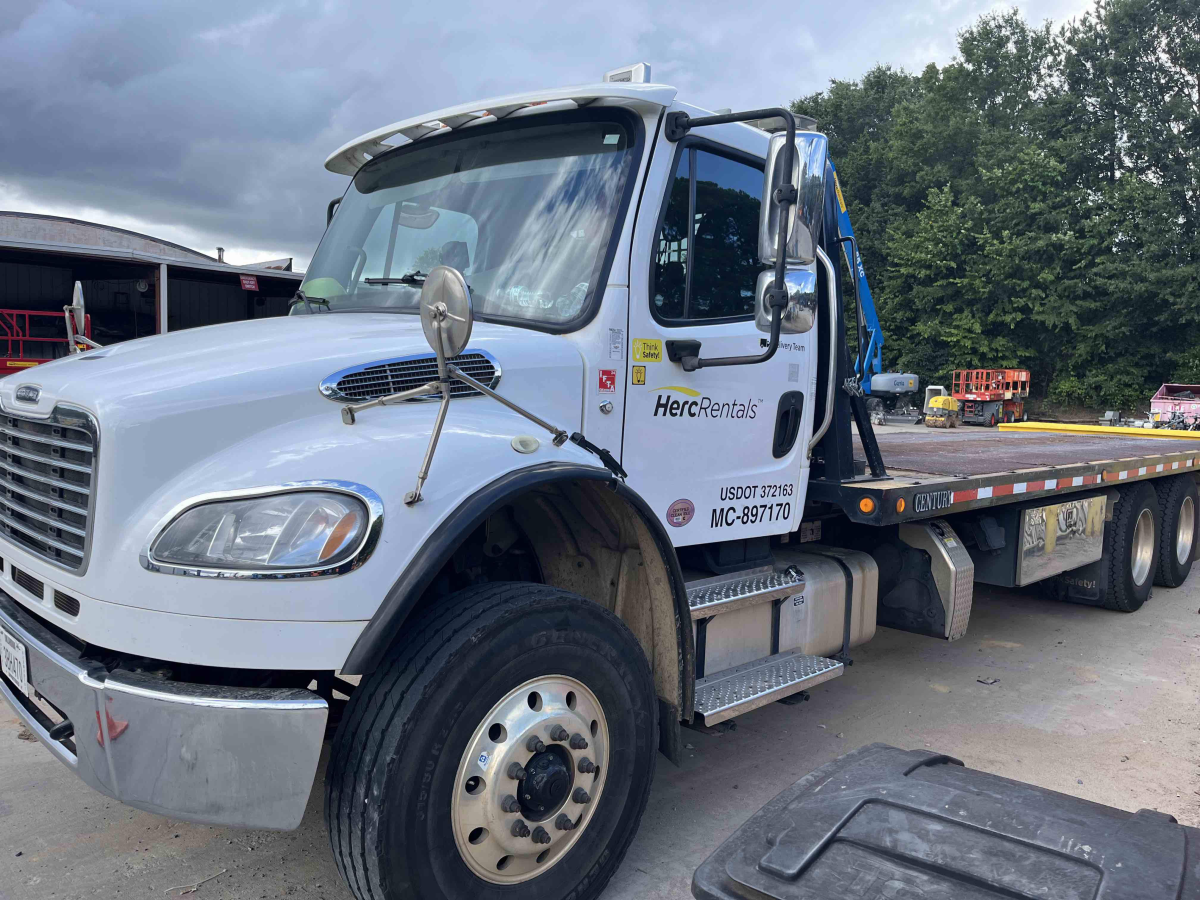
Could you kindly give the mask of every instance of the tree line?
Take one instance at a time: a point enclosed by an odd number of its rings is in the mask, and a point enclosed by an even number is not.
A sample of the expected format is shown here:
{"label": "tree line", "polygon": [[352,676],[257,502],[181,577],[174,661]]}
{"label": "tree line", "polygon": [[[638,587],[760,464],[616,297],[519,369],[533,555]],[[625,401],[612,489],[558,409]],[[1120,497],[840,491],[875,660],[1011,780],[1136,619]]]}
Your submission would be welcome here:
{"label": "tree line", "polygon": [[943,68],[930,63],[920,74],[878,65],[857,81],[832,81],[828,89],[793,101],[792,110],[816,118],[828,139],[886,335],[885,366],[943,384],[954,368],[1014,366],[1030,368],[1034,395],[1065,404],[1141,411],[1161,381],[1200,382],[1200,4],[1195,0],[1096,0],[1093,10],[1063,26],[1029,24],[1017,10],[984,16],[959,35],[957,57]]}

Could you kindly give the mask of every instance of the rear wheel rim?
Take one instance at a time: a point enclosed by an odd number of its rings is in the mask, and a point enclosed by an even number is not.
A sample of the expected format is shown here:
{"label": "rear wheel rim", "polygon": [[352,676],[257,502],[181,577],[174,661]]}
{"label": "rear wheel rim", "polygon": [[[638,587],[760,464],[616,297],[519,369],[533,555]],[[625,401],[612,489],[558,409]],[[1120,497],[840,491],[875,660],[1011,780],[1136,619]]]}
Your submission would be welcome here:
{"label": "rear wheel rim", "polygon": [[1131,553],[1131,570],[1134,584],[1138,586],[1144,584],[1150,572],[1151,564],[1153,560],[1154,540],[1154,529],[1153,516],[1150,509],[1142,509],[1135,524]]}
{"label": "rear wheel rim", "polygon": [[1179,565],[1185,565],[1190,559],[1193,547],[1195,528],[1195,505],[1191,496],[1185,496],[1180,508],[1177,522],[1175,546],[1176,559]]}
{"label": "rear wheel rim", "polygon": [[[583,683],[564,674],[534,678],[511,691],[490,710],[468,742],[459,765],[451,799],[452,827],[460,856],[475,875],[494,884],[517,884],[540,876],[561,859],[588,828],[605,782],[609,753],[609,732],[603,709],[595,694]],[[550,837],[548,844],[534,841],[538,828]],[[511,777],[513,765],[525,771],[522,781]],[[525,824],[524,836],[513,831],[518,819]],[[545,745],[544,751],[529,747],[534,738]],[[572,826],[568,831],[559,826],[566,821]],[[514,800],[520,807],[510,811]]]}

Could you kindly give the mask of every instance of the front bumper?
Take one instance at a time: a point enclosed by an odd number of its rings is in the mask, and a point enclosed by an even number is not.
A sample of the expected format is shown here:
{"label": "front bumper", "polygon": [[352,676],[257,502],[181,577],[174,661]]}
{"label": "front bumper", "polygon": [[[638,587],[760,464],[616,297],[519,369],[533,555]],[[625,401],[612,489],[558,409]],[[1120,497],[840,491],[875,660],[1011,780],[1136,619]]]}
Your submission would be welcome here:
{"label": "front bumper", "polygon": [[88,659],[0,590],[0,623],[28,649],[28,677],[31,689],[74,725],[74,737],[57,740],[49,733],[55,722],[38,703],[22,694],[7,678],[0,676],[0,693],[43,744],[92,788],[127,805],[183,820],[251,828],[292,829],[299,825],[310,794],[323,741],[328,712],[325,700],[306,690],[212,686],[172,682],[118,669],[112,672]]}

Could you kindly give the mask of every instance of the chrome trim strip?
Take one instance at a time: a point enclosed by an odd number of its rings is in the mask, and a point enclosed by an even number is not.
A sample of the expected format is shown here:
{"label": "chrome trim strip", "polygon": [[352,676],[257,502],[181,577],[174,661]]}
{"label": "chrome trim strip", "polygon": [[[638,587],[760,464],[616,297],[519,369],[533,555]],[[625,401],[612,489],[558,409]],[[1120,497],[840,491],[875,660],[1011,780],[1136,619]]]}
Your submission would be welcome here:
{"label": "chrome trim strip", "polygon": [[[200,577],[235,579],[268,579],[305,578],[341,575],[357,569],[368,561],[377,546],[384,522],[384,506],[382,498],[371,489],[354,482],[339,480],[309,480],[198,495],[178,504],[157,523],[139,555],[140,564],[149,571],[167,574]],[[336,492],[353,496],[363,502],[368,512],[368,521],[363,538],[355,552],[347,559],[331,566],[284,570],[262,569],[258,570],[187,567],[156,560],[151,553],[151,547],[164,530],[183,513],[196,506],[220,501],[264,497],[287,493],[309,492],[318,490]]]}
{"label": "chrome trim strip", "polygon": [[[66,464],[66,468],[75,469],[89,475],[90,482],[88,486],[77,485],[29,470],[5,458],[0,460],[0,468],[57,487],[88,496],[83,548],[70,548],[44,535],[15,526],[34,540],[79,558],[79,565],[73,566],[0,533],[0,538],[36,558],[58,568],[78,576],[86,574],[89,564],[95,520],[96,492],[101,435],[97,420],[93,414],[84,408],[67,403],[58,403],[47,417],[38,417],[23,411],[9,408],[0,399],[0,414],[28,421],[84,431],[90,434],[93,443],[91,468],[81,468],[73,464]],[[50,465],[63,465],[62,461],[51,459]],[[23,450],[18,455],[32,455]],[[0,478],[0,485],[7,479]]]}
{"label": "chrome trim strip", "polygon": [[[0,444],[0,451],[11,456],[19,456],[35,460],[51,466],[68,469],[89,475],[93,475],[93,468],[76,463],[70,462],[50,456],[45,456],[39,453],[10,445]],[[36,437],[29,439],[36,441]]]}
{"label": "chrome trim strip", "polygon": [[51,518],[31,509],[27,509],[22,505],[13,504],[6,498],[0,497],[0,507],[6,508],[10,513],[16,513],[55,528],[69,532],[85,539],[87,535],[86,531],[61,521]]}
{"label": "chrome trim strip", "polygon": [[[73,547],[63,544],[44,534],[25,526],[0,512],[0,521],[32,537],[37,540],[77,557],[84,558],[84,548]],[[51,562],[56,562],[51,558],[40,554],[31,548],[17,546],[39,559]],[[1,532],[0,537],[5,537]]]}
{"label": "chrome trim strip", "polygon": [[12,430],[0,424],[0,434],[6,435],[67,449],[72,449],[82,452],[93,453],[93,448],[87,445],[52,437],[36,436],[32,434]]}
{"label": "chrome trim strip", "polygon": [[[342,369],[328,376],[320,382],[319,391],[325,397],[338,403],[359,402],[364,399],[345,395],[337,389],[337,384],[342,378],[359,373],[373,367],[421,360],[436,364],[436,356],[432,351],[400,357],[383,359]],[[480,354],[494,367],[495,373],[488,387],[494,389],[500,381],[502,374],[501,366],[494,356],[485,350],[474,348],[467,348],[457,356],[446,361],[450,363],[460,364],[461,357],[470,354]],[[405,402],[426,402],[440,400],[442,395],[438,392],[415,398]],[[395,391],[388,390],[382,396]]]}
{"label": "chrome trim strip", "polygon": [[24,477],[30,478],[63,489],[86,495],[91,495],[90,487],[74,484],[42,473],[38,473],[19,465],[0,458],[0,469],[11,470]]}
{"label": "chrome trim strip", "polygon": [[[18,493],[26,497],[32,498],[51,506],[59,507],[85,517],[87,516],[87,508],[54,496],[40,493],[35,490],[29,489],[23,485],[12,487],[13,493]],[[0,502],[6,502],[22,510],[26,504],[19,502],[5,501],[3,494],[4,482],[0,478]]]}

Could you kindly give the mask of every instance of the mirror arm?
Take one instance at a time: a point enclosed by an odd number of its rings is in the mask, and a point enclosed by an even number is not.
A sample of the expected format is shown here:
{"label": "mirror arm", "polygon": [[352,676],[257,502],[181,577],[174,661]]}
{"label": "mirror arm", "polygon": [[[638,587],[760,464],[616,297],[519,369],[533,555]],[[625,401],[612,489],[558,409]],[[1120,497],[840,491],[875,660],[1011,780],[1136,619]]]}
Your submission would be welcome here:
{"label": "mirror arm", "polygon": [[[771,327],[768,345],[761,354],[712,358],[699,357],[699,342],[694,342],[694,348],[680,346],[676,354],[685,372],[703,368],[764,363],[771,359],[778,349],[783,310],[787,307],[788,297],[785,279],[787,258],[788,216],[790,209],[798,200],[798,186],[789,182],[778,187],[773,194],[773,199],[780,208],[780,224],[777,242],[774,285],[766,294],[765,300],[771,311]],[[796,150],[795,144],[796,122],[792,112],[784,108],[767,108],[727,114],[692,118],[685,111],[667,113],[664,134],[668,141],[678,142],[693,128],[771,118],[782,118],[786,125],[786,140],[780,153],[782,170],[791,176]]]}

